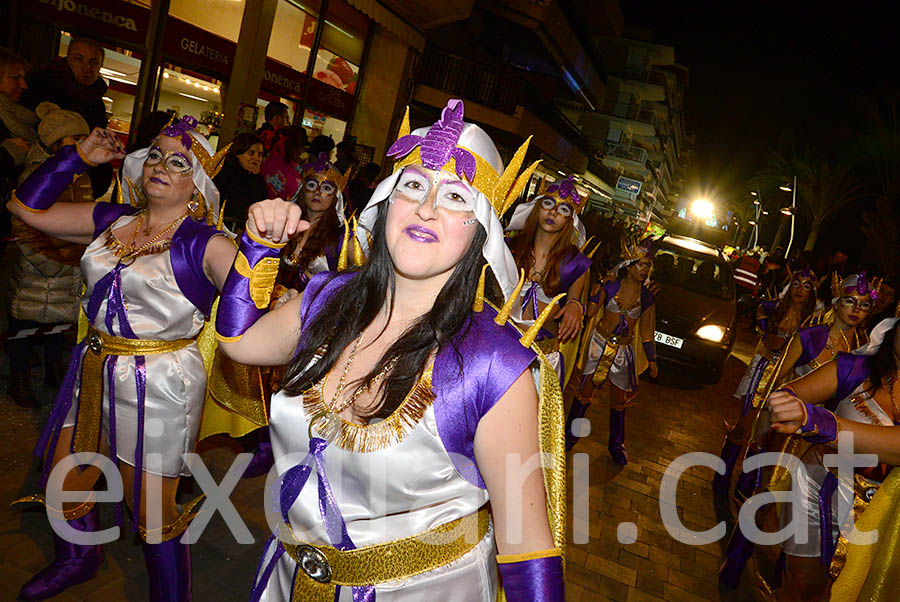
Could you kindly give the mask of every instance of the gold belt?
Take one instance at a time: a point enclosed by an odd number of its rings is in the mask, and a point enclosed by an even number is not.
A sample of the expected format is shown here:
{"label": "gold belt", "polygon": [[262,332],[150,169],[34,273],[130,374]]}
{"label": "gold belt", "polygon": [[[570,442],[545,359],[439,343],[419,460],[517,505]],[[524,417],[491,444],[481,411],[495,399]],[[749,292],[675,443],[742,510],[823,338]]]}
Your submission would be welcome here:
{"label": "gold belt", "polygon": [[295,545],[283,544],[286,552],[299,566],[294,582],[292,599],[308,601],[334,601],[336,586],[368,586],[404,579],[436,569],[458,559],[473,549],[487,534],[490,521],[488,509],[483,508],[477,512],[419,534],[402,539],[355,549],[342,551],[330,546]]}
{"label": "gold belt", "polygon": [[617,346],[630,344],[633,339],[633,334],[623,335],[614,334],[608,329],[601,324],[598,323],[594,329],[606,340],[607,344],[611,344]]}
{"label": "gold belt", "polygon": [[[858,522],[863,512],[874,497],[881,484],[869,479],[859,474],[854,474],[854,497],[852,509],[852,514],[854,523]],[[847,551],[850,544],[841,533],[838,539],[829,572],[832,579],[836,579],[846,563]]]}
{"label": "gold belt", "polygon": [[547,355],[559,351],[560,346],[559,344],[559,340],[556,336],[552,338],[534,342],[544,355]]}
{"label": "gold belt", "polygon": [[193,343],[195,339],[179,339],[170,341],[138,339],[129,339],[107,335],[90,326],[85,340],[87,348],[82,359],[81,372],[81,386],[75,432],[73,438],[73,451],[78,452],[99,452],[99,441],[103,393],[103,368],[106,358],[111,355],[124,356],[151,355],[172,352],[182,349]]}

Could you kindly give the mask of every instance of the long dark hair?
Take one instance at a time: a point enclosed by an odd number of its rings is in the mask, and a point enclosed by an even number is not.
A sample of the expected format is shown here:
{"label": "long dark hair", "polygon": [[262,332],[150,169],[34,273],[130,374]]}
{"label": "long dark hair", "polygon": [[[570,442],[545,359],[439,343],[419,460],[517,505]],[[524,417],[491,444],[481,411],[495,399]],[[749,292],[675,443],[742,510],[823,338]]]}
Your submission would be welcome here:
{"label": "long dark hair", "polygon": [[235,158],[245,153],[253,146],[257,144],[263,145],[259,137],[252,133],[241,133],[234,137],[227,155]]}
{"label": "long dark hair", "polygon": [[[311,262],[324,253],[325,249],[332,248],[337,249],[342,235],[342,230],[338,221],[337,214],[333,207],[324,212],[320,217],[309,234],[296,262],[301,269],[305,269]],[[291,249],[287,251],[287,256],[293,255],[293,250],[300,239],[299,235],[288,245]],[[304,219],[308,219],[306,215],[306,209],[300,201]],[[300,190],[302,195],[302,186]]]}
{"label": "long dark hair", "polygon": [[[299,395],[318,382],[330,371],[343,351],[376,317],[390,294],[389,315],[394,311],[394,267],[385,240],[385,224],[389,203],[383,202],[379,206],[373,234],[371,254],[366,264],[331,298],[310,323],[303,325],[298,352],[289,365],[284,378],[284,389],[288,395]],[[431,310],[410,327],[386,351],[369,374],[355,384],[359,386],[370,382],[395,357],[401,357],[379,388],[384,401],[367,414],[366,419],[386,418],[399,406],[424,370],[429,356],[452,342],[454,337],[460,332],[471,312],[481,268],[484,263],[482,248],[487,236],[484,228],[478,224],[478,230],[468,250],[439,293]],[[495,303],[503,302],[498,287],[494,283],[486,289],[486,298]],[[311,365],[318,351],[324,347],[324,355]]]}
{"label": "long dark hair", "polygon": [[886,332],[883,340],[877,352],[869,358],[868,362],[870,373],[870,394],[874,394],[878,389],[885,387],[885,380],[893,381],[897,374],[896,360],[894,356],[894,349],[899,323],[899,322]]}
{"label": "long dark hair", "polygon": [[[563,258],[579,251],[571,242],[574,230],[574,219],[569,219],[565,227],[557,233],[546,260],[545,269],[540,282],[541,287],[547,295],[555,295],[560,293],[561,277],[560,270]],[[538,227],[540,204],[536,203],[528,217],[521,232],[512,239],[511,250],[517,266],[525,271],[527,277],[534,264],[533,250],[536,232]]]}

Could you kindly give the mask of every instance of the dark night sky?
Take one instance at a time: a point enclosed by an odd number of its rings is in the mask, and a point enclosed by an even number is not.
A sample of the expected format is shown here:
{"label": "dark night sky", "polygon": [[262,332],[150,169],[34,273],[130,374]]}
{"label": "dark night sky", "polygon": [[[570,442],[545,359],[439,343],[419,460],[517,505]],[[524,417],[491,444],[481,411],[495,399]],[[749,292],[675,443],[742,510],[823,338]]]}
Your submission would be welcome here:
{"label": "dark night sky", "polygon": [[740,1],[675,2],[658,0],[620,0],[628,38],[630,26],[651,30],[653,42],[675,46],[677,61],[690,69],[690,84],[686,94],[687,128],[696,135],[696,146],[685,194],[708,194],[711,198],[730,199],[744,194],[746,181],[764,164],[766,150],[775,146],[782,131],[791,128],[799,138],[820,147],[829,144],[827,131],[849,124],[853,97],[861,94],[873,97],[896,92],[900,85],[896,65],[900,50],[896,2],[782,2]]}

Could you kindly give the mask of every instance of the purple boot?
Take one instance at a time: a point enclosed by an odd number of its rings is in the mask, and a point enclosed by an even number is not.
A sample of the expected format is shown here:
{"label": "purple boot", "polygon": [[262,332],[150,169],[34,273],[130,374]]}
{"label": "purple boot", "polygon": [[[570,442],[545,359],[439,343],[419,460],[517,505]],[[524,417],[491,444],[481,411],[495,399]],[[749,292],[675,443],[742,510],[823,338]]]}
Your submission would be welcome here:
{"label": "purple boot", "polygon": [[149,579],[149,602],[191,602],[191,569],[190,548],[189,544],[181,544],[180,535],[172,539],[158,544],[142,543],[145,561]]}
{"label": "purple boot", "polygon": [[274,457],[270,440],[269,431],[269,427],[268,426],[257,429],[257,448],[252,459],[244,471],[243,478],[252,478],[267,474],[274,464]]}
{"label": "purple boot", "polygon": [[[65,540],[53,531],[55,561],[40,571],[19,590],[18,599],[29,602],[49,599],[57,595],[69,587],[92,579],[97,573],[103,561],[104,556],[101,545],[88,546],[76,545]],[[99,512],[95,505],[85,516],[75,519],[69,520],[68,524],[75,529],[84,532],[96,532],[99,522]]]}
{"label": "purple boot", "polygon": [[572,428],[573,422],[578,419],[583,418],[591,404],[591,401],[582,401],[577,395],[573,400],[567,416],[565,428],[565,443],[567,452],[571,450],[580,438],[574,435]]}
{"label": "purple boot", "polygon": [[723,474],[716,473],[713,478],[713,490],[714,494],[722,496],[727,496],[729,489],[734,468],[741,450],[741,446],[733,442],[726,436],[724,444],[720,453],[720,458],[725,462],[726,466],[725,473]]}
{"label": "purple boot", "polygon": [[627,454],[624,447],[625,435],[625,410],[618,410],[611,408],[609,419],[609,432],[608,449],[611,457],[615,463],[621,466],[625,466],[628,462]]}
{"label": "purple boot", "polygon": [[726,547],[724,559],[719,570],[719,582],[721,586],[734,590],[739,586],[742,572],[746,564],[752,555],[754,550],[754,544],[747,539],[743,534],[738,525],[736,525]]}

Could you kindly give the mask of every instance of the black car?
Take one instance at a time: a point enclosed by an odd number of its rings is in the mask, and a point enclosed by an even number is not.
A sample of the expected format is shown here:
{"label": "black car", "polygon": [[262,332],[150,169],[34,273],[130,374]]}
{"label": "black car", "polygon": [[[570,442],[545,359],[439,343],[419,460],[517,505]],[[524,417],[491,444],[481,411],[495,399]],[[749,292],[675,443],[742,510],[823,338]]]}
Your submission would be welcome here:
{"label": "black car", "polygon": [[656,304],[656,331],[657,355],[661,359],[700,370],[710,383],[718,382],[725,362],[730,354],[736,337],[737,307],[732,267],[722,253],[716,248],[696,239],[679,236],[667,236],[655,243],[654,264],[651,278],[661,284]]}

